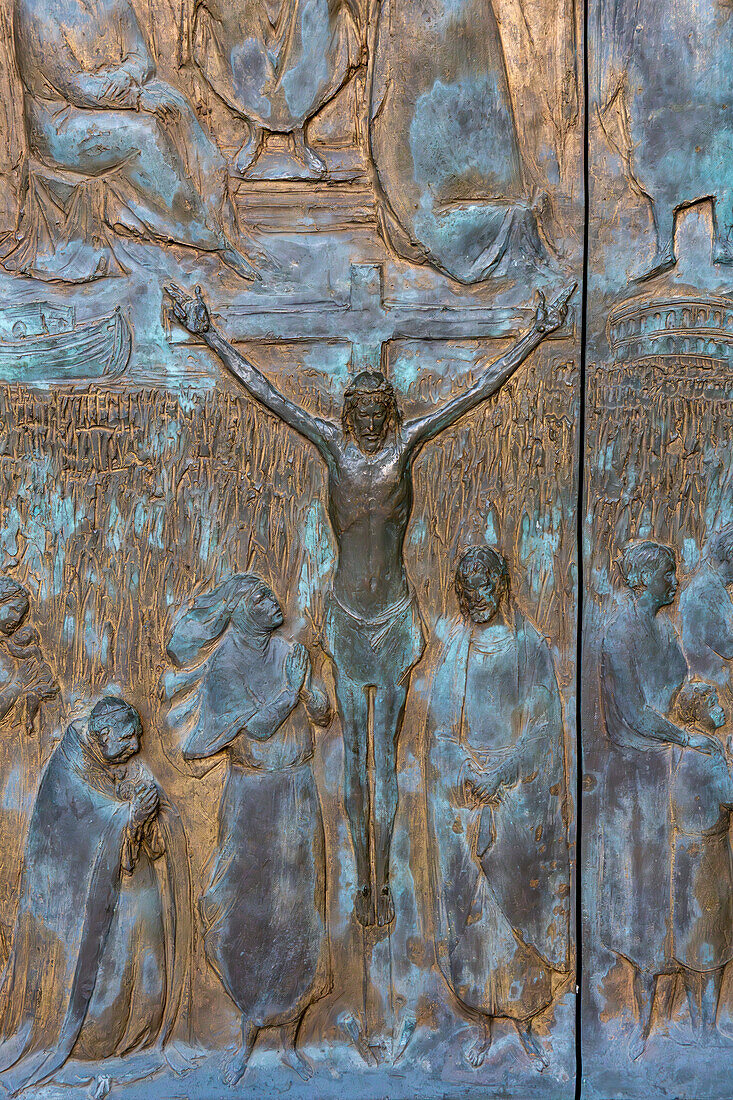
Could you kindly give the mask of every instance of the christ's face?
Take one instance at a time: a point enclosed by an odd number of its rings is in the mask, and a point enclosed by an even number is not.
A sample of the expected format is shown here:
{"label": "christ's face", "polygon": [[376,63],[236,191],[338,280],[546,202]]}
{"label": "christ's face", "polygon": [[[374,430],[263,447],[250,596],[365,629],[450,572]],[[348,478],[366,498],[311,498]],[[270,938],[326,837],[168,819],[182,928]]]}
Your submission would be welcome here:
{"label": "christ's face", "polygon": [[110,764],[124,763],[140,751],[140,725],[134,718],[124,716],[117,719],[111,718],[108,725],[95,733],[103,758]]}
{"label": "christ's face", "polygon": [[24,595],[18,595],[4,601],[0,606],[0,633],[6,636],[12,635],[23,623],[29,612],[29,601]]}
{"label": "christ's face", "polygon": [[367,394],[360,397],[354,407],[351,414],[354,433],[357,444],[362,451],[371,455],[381,449],[386,437],[390,410],[389,403],[382,397],[376,394],[372,396]]}

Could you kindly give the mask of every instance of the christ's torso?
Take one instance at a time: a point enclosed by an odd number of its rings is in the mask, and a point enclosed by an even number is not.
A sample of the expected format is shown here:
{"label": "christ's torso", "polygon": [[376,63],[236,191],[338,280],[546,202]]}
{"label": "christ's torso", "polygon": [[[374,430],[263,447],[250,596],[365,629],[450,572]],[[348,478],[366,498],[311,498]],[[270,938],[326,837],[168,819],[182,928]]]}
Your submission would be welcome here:
{"label": "christ's torso", "polygon": [[364,454],[353,441],[345,441],[339,447],[330,465],[328,484],[328,511],[338,548],[338,560],[333,585],[336,597],[353,611],[366,617],[374,617],[405,597],[409,592],[403,558],[403,544],[412,509],[413,494],[411,468],[403,446],[398,443],[389,443],[375,455]]}

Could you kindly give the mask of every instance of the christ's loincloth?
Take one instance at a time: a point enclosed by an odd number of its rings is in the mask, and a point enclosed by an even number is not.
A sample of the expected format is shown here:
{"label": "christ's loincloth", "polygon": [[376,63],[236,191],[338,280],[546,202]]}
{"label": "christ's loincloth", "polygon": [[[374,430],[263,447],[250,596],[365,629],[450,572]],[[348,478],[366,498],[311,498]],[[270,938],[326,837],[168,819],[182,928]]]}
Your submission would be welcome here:
{"label": "christ's loincloth", "polygon": [[357,614],[343,605],[331,590],[326,597],[322,641],[323,648],[335,663],[339,676],[361,685],[391,683],[404,686],[412,669],[421,658],[425,645],[422,623],[416,598],[412,592],[377,616],[368,618]]}

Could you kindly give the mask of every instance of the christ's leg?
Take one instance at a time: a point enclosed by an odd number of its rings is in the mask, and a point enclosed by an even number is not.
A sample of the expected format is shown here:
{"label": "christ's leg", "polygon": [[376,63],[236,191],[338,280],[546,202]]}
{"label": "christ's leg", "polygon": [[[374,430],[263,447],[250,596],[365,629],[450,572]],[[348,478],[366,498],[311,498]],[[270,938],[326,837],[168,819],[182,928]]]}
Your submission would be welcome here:
{"label": "christ's leg", "polygon": [[394,907],[389,885],[390,849],[398,801],[397,762],[398,739],[401,732],[407,695],[407,686],[386,683],[378,686],[375,697],[374,722],[375,804],[374,810],[375,830],[375,868],[377,923],[386,926],[394,917]]}
{"label": "christ's leg", "polygon": [[532,1061],[533,1064],[540,1073],[549,1065],[549,1059],[542,1045],[534,1032],[531,1019],[523,1021],[516,1020],[515,1024],[519,1038],[523,1048]]}
{"label": "christ's leg", "polygon": [[717,1036],[717,1014],[724,971],[723,967],[715,970],[707,972],[701,976],[702,980],[701,1000],[702,1022],[704,1037],[709,1040]]}
{"label": "christ's leg", "polygon": [[702,1029],[701,980],[701,975],[696,972],[685,969],[683,972],[683,979],[686,996],[691,1019],[692,1029],[696,1036],[700,1035]]}
{"label": "christ's leg", "polygon": [[336,667],[335,676],[336,693],[344,744],[344,802],[354,848],[357,876],[357,892],[355,898],[355,911],[357,919],[363,926],[373,924],[373,903],[371,885],[369,832],[368,826],[370,810],[367,756],[367,724],[368,718],[367,699],[362,686],[341,675]]}
{"label": "christ's leg", "polygon": [[325,162],[312,148],[308,142],[302,127],[293,131],[290,137],[295,157],[307,170],[311,178],[318,179],[326,175],[327,167]]}

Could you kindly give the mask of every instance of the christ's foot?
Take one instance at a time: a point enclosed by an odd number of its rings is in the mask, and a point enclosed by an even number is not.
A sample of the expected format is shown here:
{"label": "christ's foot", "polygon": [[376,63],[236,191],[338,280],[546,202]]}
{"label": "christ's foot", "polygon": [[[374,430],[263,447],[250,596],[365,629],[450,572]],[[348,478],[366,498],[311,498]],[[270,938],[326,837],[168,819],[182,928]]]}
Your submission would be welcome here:
{"label": "christ's foot", "polygon": [[463,1051],[466,1061],[475,1069],[481,1067],[491,1046],[491,1032],[483,1026],[479,1026],[473,1033],[471,1038],[465,1045]]}
{"label": "christ's foot", "polygon": [[531,1022],[525,1023],[516,1022],[516,1026],[519,1038],[523,1048],[530,1058],[537,1071],[541,1073],[549,1064],[549,1059],[544,1049],[532,1029]]}
{"label": "christ's foot", "polygon": [[289,1046],[284,1049],[281,1056],[282,1062],[296,1073],[305,1082],[309,1081],[314,1075],[314,1069],[310,1062],[297,1050],[295,1046]]}
{"label": "christ's foot", "polygon": [[359,924],[365,927],[373,926],[374,922],[371,887],[367,885],[362,885],[357,891],[354,898],[354,913]]}
{"label": "christ's foot", "polygon": [[392,896],[389,886],[385,884],[380,889],[377,900],[377,926],[385,926],[391,923],[395,917],[395,911]]}
{"label": "christ's foot", "polygon": [[257,1038],[258,1028],[253,1024],[243,1021],[242,1028],[243,1041],[241,1046],[226,1064],[223,1074],[223,1079],[226,1085],[233,1086],[237,1084],[244,1075]]}

